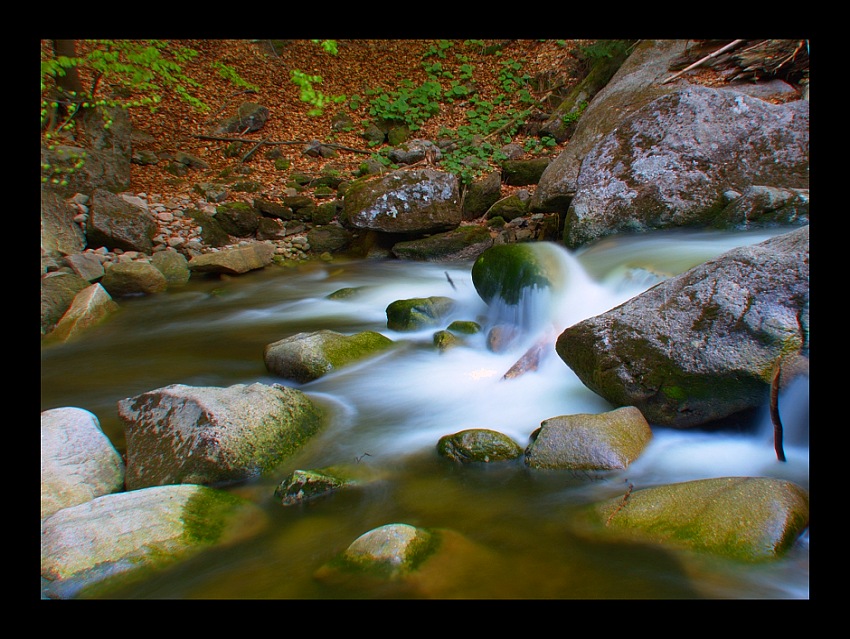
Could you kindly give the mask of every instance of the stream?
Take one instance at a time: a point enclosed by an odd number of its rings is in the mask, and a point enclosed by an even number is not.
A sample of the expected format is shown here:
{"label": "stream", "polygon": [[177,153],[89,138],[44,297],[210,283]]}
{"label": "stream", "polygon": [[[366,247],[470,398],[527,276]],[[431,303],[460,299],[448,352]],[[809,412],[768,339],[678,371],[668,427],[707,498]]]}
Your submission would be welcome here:
{"label": "stream", "polygon": [[[486,331],[501,311],[485,306],[471,283],[471,263],[429,263],[379,259],[321,262],[289,267],[272,267],[231,278],[193,278],[188,285],[157,295],[119,300],[120,311],[73,342],[41,347],[41,409],[77,406],[93,412],[119,452],[125,453],[124,429],[117,415],[117,401],[171,384],[223,386],[261,382],[297,387],[328,410],[328,423],[306,446],[268,477],[227,489],[260,503],[271,523],[259,536],[230,547],[212,549],[115,591],[108,596],[127,599],[371,599],[440,598],[569,599],[809,599],[808,532],[781,560],[754,565],[648,545],[620,544],[590,538],[571,527],[571,514],[586,504],[622,495],[629,483],[636,489],[694,479],[728,476],[766,476],[790,480],[809,489],[808,379],[796,381],[780,397],[787,462],[777,461],[767,405],[754,420],[732,424],[725,430],[673,430],[653,425],[653,438],[645,453],[624,471],[600,478],[581,477],[564,471],[534,471],[519,461],[474,465],[460,465],[437,456],[435,443],[444,435],[470,428],[489,428],[512,436],[523,448],[543,420],[558,415],[602,412],[615,408],[586,388],[552,349],[536,370],[506,381],[502,377],[544,330],[558,330],[618,305],[655,284],[733,248],[764,241],[782,230],[755,232],[664,232],[606,239],[574,252],[552,244],[565,270],[566,285],[553,296],[522,306],[518,320],[527,328],[528,341],[498,355],[486,349]],[[364,533],[389,522],[454,530],[493,554],[489,568],[428,591],[391,583],[362,590],[316,580],[315,571]],[[371,329],[395,340],[400,347],[305,385],[272,377],[263,364],[263,347],[284,337],[323,328],[348,334]],[[296,506],[282,506],[272,495],[277,484],[294,469],[316,468],[343,463],[369,464],[387,474],[385,482],[339,492]],[[438,295],[455,298],[457,305],[442,327],[403,333],[387,330],[386,307],[394,300]],[[442,353],[432,345],[433,333],[455,319],[478,321],[485,329]],[[329,294],[351,286],[360,294],[344,300],[326,299]]]}

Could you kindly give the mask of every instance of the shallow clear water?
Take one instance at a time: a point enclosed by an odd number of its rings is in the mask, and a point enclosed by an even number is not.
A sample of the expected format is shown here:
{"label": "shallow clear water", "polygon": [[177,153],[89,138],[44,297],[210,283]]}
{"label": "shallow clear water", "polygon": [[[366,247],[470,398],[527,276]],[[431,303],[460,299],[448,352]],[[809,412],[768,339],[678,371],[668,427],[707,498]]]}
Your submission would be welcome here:
{"label": "shallow clear water", "polygon": [[[808,536],[804,537],[783,560],[753,567],[646,546],[613,544],[584,536],[572,526],[572,513],[589,502],[621,495],[628,482],[636,488],[719,475],[784,477],[808,489],[808,382],[798,382],[779,398],[786,435],[786,464],[776,461],[767,408],[758,419],[721,432],[675,431],[654,426],[654,438],[644,455],[623,472],[599,479],[527,469],[521,461],[461,467],[436,455],[439,437],[468,428],[489,428],[509,434],[523,447],[542,420],[558,415],[600,412],[614,408],[586,388],[551,349],[537,370],[507,381],[501,378],[530,344],[573,323],[612,308],[653,285],[736,246],[762,241],[777,232],[757,233],[665,233],[605,240],[577,253],[551,245],[566,273],[565,284],[547,299],[527,300],[519,319],[528,328],[523,342],[499,355],[487,351],[484,332],[441,354],[432,346],[433,329],[403,334],[386,329],[386,307],[394,300],[445,294],[458,301],[452,319],[475,320],[487,327],[499,320],[498,311],[487,307],[476,294],[470,276],[472,263],[433,264],[393,260],[343,261],[289,268],[273,267],[228,279],[199,279],[161,295],[122,300],[120,313],[74,342],[42,348],[42,410],[72,405],[92,411],[121,453],[124,449],[123,428],[117,416],[117,401],[170,384],[222,386],[251,382],[281,383],[301,389],[328,409],[329,424],[273,476],[231,489],[261,504],[270,522],[262,535],[233,547],[209,551],[114,594],[126,598],[808,598]],[[481,567],[435,585],[407,588],[397,584],[364,589],[317,581],[315,571],[364,532],[389,522],[455,530],[479,546],[489,559]],[[324,328],[350,334],[364,330],[378,331],[401,344],[391,352],[304,385],[277,379],[264,369],[263,347],[292,334]],[[284,507],[274,501],[273,488],[292,470],[343,463],[368,464],[386,473],[386,480],[368,487],[335,494],[301,506]],[[345,287],[362,287],[358,296],[336,301],[325,296]]]}

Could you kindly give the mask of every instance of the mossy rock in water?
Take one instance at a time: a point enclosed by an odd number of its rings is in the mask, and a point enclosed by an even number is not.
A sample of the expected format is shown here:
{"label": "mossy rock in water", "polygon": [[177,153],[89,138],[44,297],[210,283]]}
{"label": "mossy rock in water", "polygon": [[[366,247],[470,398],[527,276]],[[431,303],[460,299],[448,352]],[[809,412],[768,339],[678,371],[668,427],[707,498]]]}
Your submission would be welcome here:
{"label": "mossy rock in water", "polygon": [[679,483],[638,490],[594,506],[590,509],[593,520],[615,534],[626,536],[642,542],[648,540],[698,551],[706,551],[738,560],[756,562],[775,559],[786,553],[809,525],[809,499],[807,491],[794,483],[779,479],[760,477],[724,477]]}
{"label": "mossy rock in water", "polygon": [[444,351],[461,344],[461,339],[454,334],[446,330],[441,330],[433,334],[433,343],[440,351]]}
{"label": "mossy rock in water", "polygon": [[535,288],[560,288],[564,283],[565,275],[558,247],[549,243],[530,243],[506,244],[493,246],[482,253],[473,264],[471,275],[474,287],[481,298],[489,305],[495,298],[499,298],[509,305],[518,305],[525,290]]}
{"label": "mossy rock in water", "polygon": [[413,331],[437,325],[455,307],[455,301],[451,298],[440,296],[433,296],[426,298],[412,298],[393,302],[387,307],[386,312],[388,320],[387,327],[392,330],[399,331]]}
{"label": "mossy rock in water", "polygon": [[473,321],[462,320],[452,321],[447,328],[448,331],[458,334],[475,334],[481,331],[481,325]]}
{"label": "mossy rock in water", "polygon": [[317,379],[330,372],[384,351],[393,345],[393,341],[379,333],[371,331],[366,331],[349,336],[327,329],[309,333],[300,333],[265,346],[264,361],[268,370],[273,374],[302,383]]}
{"label": "mossy rock in water", "polygon": [[650,426],[638,408],[629,406],[598,414],[579,414],[554,417],[543,421],[540,428],[532,433],[531,442],[526,451],[526,464],[533,468],[548,469],[559,468],[580,471],[607,471],[627,468],[644,450],[652,438]]}
{"label": "mossy rock in water", "polygon": [[454,434],[441,437],[437,445],[437,450],[440,455],[459,462],[489,462],[509,460],[519,458],[523,453],[523,449],[508,436],[493,430],[483,429],[468,429]]}
{"label": "mossy rock in water", "polygon": [[365,464],[355,466],[336,466],[319,469],[295,470],[282,481],[275,490],[274,494],[284,506],[298,504],[324,496],[328,495],[340,489],[359,486],[379,480],[384,476]]}

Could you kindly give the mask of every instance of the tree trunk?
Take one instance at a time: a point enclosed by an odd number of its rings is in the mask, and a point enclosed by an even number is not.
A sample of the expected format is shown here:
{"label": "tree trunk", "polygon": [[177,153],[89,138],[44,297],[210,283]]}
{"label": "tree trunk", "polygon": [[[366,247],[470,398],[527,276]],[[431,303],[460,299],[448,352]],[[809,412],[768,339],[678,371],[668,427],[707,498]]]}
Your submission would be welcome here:
{"label": "tree trunk", "polygon": [[[72,114],[76,111],[77,106],[73,104],[81,100],[84,93],[82,82],[76,67],[71,67],[66,69],[65,75],[59,75],[55,77],[56,86],[54,90],[53,99],[58,105],[47,118],[46,127],[51,130],[60,126]],[[54,39],[53,44],[53,52],[55,57],[63,56],[70,58],[76,58],[76,40]]]}

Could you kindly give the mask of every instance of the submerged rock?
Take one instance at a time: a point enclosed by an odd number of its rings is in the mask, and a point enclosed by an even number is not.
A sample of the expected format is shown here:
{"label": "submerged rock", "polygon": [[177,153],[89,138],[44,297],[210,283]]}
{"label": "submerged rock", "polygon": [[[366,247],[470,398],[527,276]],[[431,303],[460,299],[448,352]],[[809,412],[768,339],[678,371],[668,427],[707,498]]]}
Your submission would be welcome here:
{"label": "submerged rock", "polygon": [[264,361],[268,370],[275,375],[301,383],[309,382],[353,363],[375,355],[390,348],[395,342],[378,332],[366,331],[349,336],[330,330],[325,329],[309,333],[300,333],[265,346]]}
{"label": "submerged rock", "polygon": [[554,417],[543,421],[540,428],[531,433],[531,442],[526,451],[526,465],[538,469],[567,469],[581,471],[607,471],[627,468],[644,450],[652,438],[652,433],[648,423],[639,410],[633,407],[626,407],[600,414],[579,414]]}
{"label": "submerged rock", "polygon": [[285,506],[298,504],[331,494],[337,490],[361,486],[378,481],[383,478],[383,474],[366,465],[336,466],[319,469],[298,469],[289,474],[277,487],[274,492],[274,496]]}
{"label": "submerged rock", "polygon": [[212,546],[233,543],[257,533],[265,523],[262,510],[250,502],[226,492],[196,485],[170,485],[101,496],[79,505],[59,511],[42,522],[41,549],[41,572],[44,596],[48,598],[73,598],[86,588],[99,585],[104,587],[114,579],[120,582],[136,573],[148,574],[152,570],[164,568]]}
{"label": "submerged rock", "polygon": [[502,433],[486,429],[469,429],[441,437],[437,445],[437,452],[442,456],[457,462],[481,462],[485,463],[515,459],[520,457],[523,453],[522,449],[513,439]]}
{"label": "submerged rock", "polygon": [[650,541],[718,554],[742,561],[755,562],[775,559],[783,555],[806,529],[809,521],[809,500],[807,491],[795,484],[784,480],[760,477],[726,477],[691,481],[638,490],[592,507],[592,519],[614,534],[623,535],[637,541]]}

